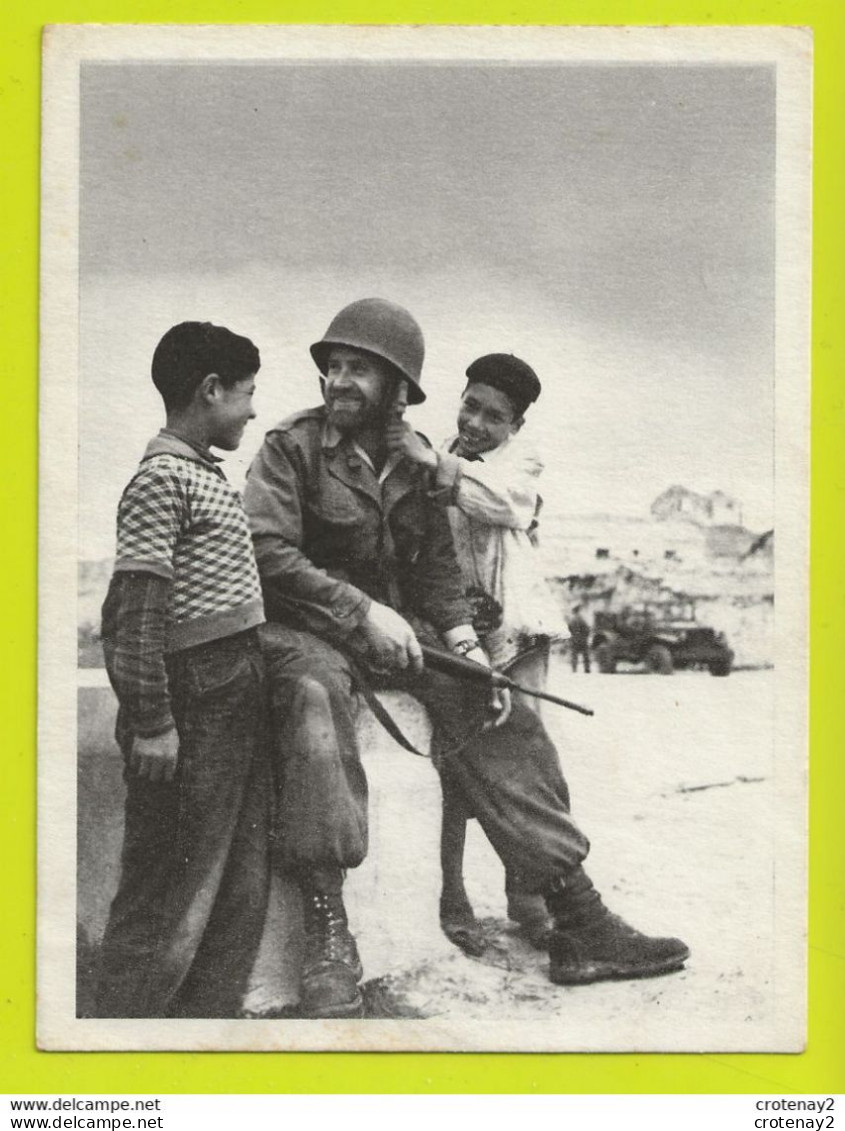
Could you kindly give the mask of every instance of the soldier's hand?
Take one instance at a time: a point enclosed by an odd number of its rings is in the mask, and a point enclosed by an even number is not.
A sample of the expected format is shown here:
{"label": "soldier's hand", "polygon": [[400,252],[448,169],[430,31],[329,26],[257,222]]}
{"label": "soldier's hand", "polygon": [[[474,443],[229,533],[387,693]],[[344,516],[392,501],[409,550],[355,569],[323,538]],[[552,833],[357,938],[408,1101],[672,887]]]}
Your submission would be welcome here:
{"label": "soldier's hand", "polygon": [[437,456],[433,449],[428,446],[407,423],[397,416],[387,425],[386,439],[388,451],[393,452],[399,452],[405,457],[420,465],[436,468],[437,464]]}
{"label": "soldier's hand", "polygon": [[410,667],[415,672],[421,671],[423,666],[423,657],[419,643],[410,625],[397,613],[387,606],[373,601],[366,619],[360,626],[371,654],[379,665],[389,669],[406,669]]}
{"label": "soldier's hand", "polygon": [[161,735],[150,738],[135,737],[130,758],[130,765],[138,777],[146,778],[151,782],[169,782],[173,779],[177,765],[179,742],[178,734],[175,728]]}

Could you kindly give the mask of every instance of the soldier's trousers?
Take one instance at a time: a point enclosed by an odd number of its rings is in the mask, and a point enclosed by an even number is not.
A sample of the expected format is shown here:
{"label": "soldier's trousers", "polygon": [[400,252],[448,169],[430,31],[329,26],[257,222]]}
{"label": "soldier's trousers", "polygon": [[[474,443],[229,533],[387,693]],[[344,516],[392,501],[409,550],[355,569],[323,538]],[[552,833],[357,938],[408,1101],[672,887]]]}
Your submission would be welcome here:
{"label": "soldier's trousers", "polygon": [[[500,728],[483,729],[489,695],[486,689],[426,670],[420,675],[400,673],[387,680],[371,674],[374,687],[407,690],[426,707],[433,725],[433,757],[442,778],[460,793],[469,812],[475,816],[505,866],[519,872],[528,886],[539,892],[584,861],[590,845],[569,814],[569,796],[555,749],[537,715],[521,703],[515,703],[509,721]],[[344,653],[313,634],[270,623],[260,629],[271,690],[280,783],[276,847],[283,867],[295,871],[357,867],[367,852],[367,784],[357,745],[355,723],[359,703],[352,666]]]}
{"label": "soldier's trousers", "polygon": [[178,770],[172,782],[153,782],[137,776],[128,764],[132,735],[123,734],[127,793],[121,875],[102,945],[97,1001],[98,1017],[237,1017],[262,934],[269,891],[269,842],[272,790],[267,748],[265,683],[257,633],[253,630],[177,653],[167,662],[172,705],[179,736]]}

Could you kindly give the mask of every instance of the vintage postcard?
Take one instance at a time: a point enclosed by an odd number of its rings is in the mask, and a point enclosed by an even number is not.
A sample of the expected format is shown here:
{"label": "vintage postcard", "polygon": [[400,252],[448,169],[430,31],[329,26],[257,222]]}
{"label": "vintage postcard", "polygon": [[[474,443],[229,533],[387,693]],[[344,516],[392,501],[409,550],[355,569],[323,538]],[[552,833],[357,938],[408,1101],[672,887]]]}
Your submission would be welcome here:
{"label": "vintage postcard", "polygon": [[52,1050],[800,1051],[805,1045],[807,564],[812,34],[801,28],[210,27],[52,26],[44,34],[41,425],[38,1043]]}

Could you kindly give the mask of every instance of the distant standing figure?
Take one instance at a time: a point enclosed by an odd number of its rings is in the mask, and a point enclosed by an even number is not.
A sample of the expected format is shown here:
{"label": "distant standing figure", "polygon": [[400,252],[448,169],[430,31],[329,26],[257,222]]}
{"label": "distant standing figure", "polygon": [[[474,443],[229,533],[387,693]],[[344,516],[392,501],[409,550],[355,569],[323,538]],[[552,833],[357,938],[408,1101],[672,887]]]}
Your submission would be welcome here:
{"label": "distant standing figure", "polygon": [[573,672],[578,671],[578,657],[582,658],[585,673],[590,673],[590,663],[589,642],[590,630],[589,625],[581,613],[582,606],[579,604],[574,607],[572,615],[567,621],[570,634],[570,649],[571,663]]}

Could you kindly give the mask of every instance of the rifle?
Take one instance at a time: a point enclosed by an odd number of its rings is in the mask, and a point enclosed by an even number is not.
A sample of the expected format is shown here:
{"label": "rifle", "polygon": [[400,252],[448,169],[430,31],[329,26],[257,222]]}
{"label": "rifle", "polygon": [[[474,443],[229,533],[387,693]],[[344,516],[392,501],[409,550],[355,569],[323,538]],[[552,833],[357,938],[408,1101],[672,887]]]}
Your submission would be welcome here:
{"label": "rifle", "polygon": [[548,701],[588,716],[594,716],[593,710],[549,693],[535,690],[521,686],[504,674],[469,659],[423,644],[421,646],[425,665],[436,671],[454,678],[496,687],[505,688]]}

